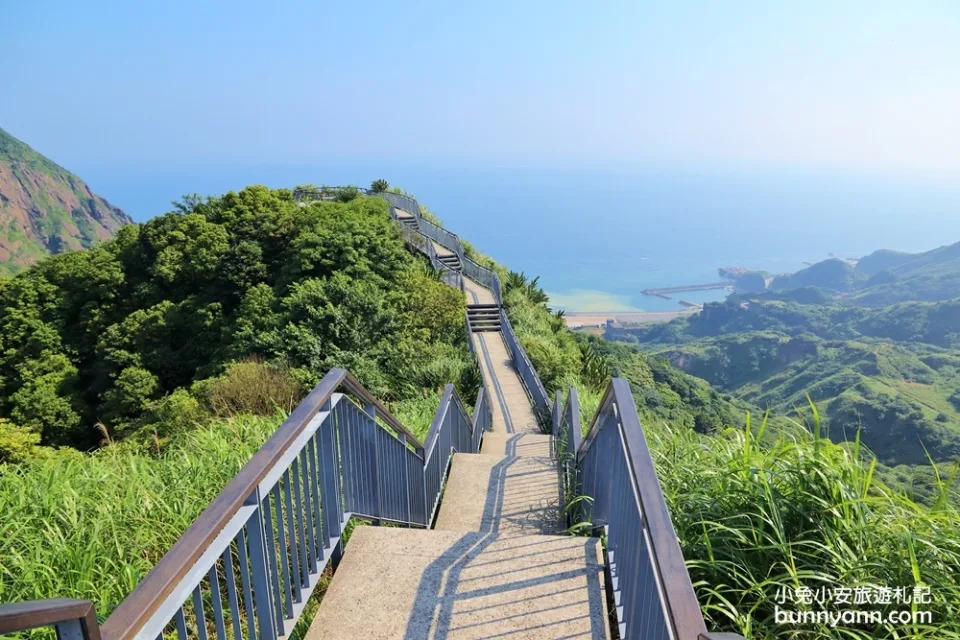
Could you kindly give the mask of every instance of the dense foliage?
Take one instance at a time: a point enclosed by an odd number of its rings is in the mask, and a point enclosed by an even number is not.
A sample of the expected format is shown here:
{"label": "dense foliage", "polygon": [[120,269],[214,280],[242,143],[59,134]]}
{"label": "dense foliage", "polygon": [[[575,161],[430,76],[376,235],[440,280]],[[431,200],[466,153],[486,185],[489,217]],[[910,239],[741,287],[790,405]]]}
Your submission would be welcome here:
{"label": "dense foliage", "polygon": [[142,225],[123,228],[114,240],[87,251],[56,256],[11,279],[0,282],[0,414],[28,432],[40,434],[43,444],[92,448],[106,438],[117,440],[136,434],[166,437],[198,403],[205,406],[212,380],[222,375],[230,363],[253,356],[281,369],[302,388],[311,386],[331,367],[347,367],[376,395],[388,401],[417,401],[434,393],[441,384],[462,379],[475,386],[476,375],[463,338],[464,301],[459,293],[442,284],[422,261],[408,252],[381,199],[350,196],[343,202],[294,203],[291,191],[252,187],[216,198],[186,198],[174,211]]}

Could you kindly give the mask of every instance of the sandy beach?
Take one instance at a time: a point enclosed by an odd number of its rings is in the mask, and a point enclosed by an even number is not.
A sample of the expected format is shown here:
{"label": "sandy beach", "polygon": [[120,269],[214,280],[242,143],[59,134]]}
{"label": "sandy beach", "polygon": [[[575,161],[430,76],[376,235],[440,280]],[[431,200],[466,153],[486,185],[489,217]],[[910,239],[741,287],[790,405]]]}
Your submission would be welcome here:
{"label": "sandy beach", "polygon": [[700,308],[691,308],[673,311],[645,312],[614,311],[610,312],[587,312],[567,311],[564,315],[567,327],[572,328],[605,325],[609,319],[621,324],[630,325],[646,324],[660,322],[666,322],[676,318],[689,315],[698,312]]}

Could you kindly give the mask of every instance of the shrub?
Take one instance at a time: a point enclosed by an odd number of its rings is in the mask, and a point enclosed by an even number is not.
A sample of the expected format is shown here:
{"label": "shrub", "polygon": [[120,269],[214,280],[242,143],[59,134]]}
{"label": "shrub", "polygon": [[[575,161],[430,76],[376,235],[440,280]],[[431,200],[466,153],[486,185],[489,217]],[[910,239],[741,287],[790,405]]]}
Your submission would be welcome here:
{"label": "shrub", "polygon": [[210,408],[217,416],[232,416],[247,413],[265,416],[273,415],[279,409],[288,412],[292,410],[305,394],[303,388],[296,380],[286,365],[268,363],[259,358],[249,358],[228,365],[224,374],[207,385],[205,390]]}

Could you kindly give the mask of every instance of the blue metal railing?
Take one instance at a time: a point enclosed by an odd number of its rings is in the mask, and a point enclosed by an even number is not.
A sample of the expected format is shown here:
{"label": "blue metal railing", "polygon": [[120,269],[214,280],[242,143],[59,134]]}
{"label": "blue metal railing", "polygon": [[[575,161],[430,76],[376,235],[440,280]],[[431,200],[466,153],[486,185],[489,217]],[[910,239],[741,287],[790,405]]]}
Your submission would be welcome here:
{"label": "blue metal railing", "polygon": [[595,527],[603,527],[607,538],[606,551],[621,639],[690,640],[708,637],[702,615],[666,505],[640,423],[628,382],[617,377],[611,382],[582,444],[573,449],[579,427],[575,390],[571,390],[567,404],[561,414],[559,393],[556,398],[553,414],[558,434],[565,429],[570,436],[565,449],[575,451],[573,477],[568,485],[570,493],[589,497],[592,502],[587,516]]}
{"label": "blue metal railing", "polygon": [[[221,640],[243,637],[267,640],[290,635],[326,567],[338,561],[348,521],[353,517],[427,528],[435,517],[444,475],[454,452],[478,452],[483,431],[491,426],[491,414],[485,390],[480,388],[472,419],[451,385],[446,386],[424,446],[347,372],[336,368],[330,371],[98,630],[95,617],[86,616],[81,637],[115,640],[200,637]],[[34,603],[26,620],[23,604],[0,606],[0,628],[22,629],[58,624],[74,624],[76,606],[66,612],[57,600],[58,609],[46,603]]]}
{"label": "blue metal railing", "polygon": [[[565,504],[569,503],[578,495],[577,472],[577,453],[580,448],[582,440],[578,391],[574,388],[570,388],[566,402],[563,404],[561,390],[555,391],[555,400],[552,413],[552,428],[554,455],[560,467],[562,492],[561,499]],[[567,513],[568,526],[579,520],[580,510]]]}
{"label": "blue metal railing", "polygon": [[492,414],[483,389],[479,390],[472,422],[452,384],[448,384],[445,388],[437,411],[426,438],[424,448],[425,454],[423,469],[425,504],[429,506],[429,516],[422,522],[428,526],[434,521],[439,506],[443,481],[450,463],[455,452],[478,452],[483,432],[491,428]]}

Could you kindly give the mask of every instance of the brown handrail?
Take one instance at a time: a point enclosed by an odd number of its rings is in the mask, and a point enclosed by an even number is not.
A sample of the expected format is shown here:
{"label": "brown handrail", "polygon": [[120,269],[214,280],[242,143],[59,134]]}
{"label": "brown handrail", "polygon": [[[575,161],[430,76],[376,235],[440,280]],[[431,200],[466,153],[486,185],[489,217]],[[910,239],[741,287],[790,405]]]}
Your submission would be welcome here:
{"label": "brown handrail", "polygon": [[661,585],[666,612],[676,638],[689,639],[708,637],[703,617],[665,501],[649,448],[646,442],[627,379],[614,378],[603,397],[589,431],[581,446],[577,456],[579,460],[593,442],[600,428],[600,417],[611,401],[615,401],[623,430],[627,459],[650,537],[651,553],[656,574]]}
{"label": "brown handrail", "polygon": [[24,602],[0,605],[0,635],[44,627],[48,627],[70,622],[78,622],[86,639],[91,640],[100,640],[101,636],[94,608],[91,601],[66,598]]}
{"label": "brown handrail", "polygon": [[103,640],[126,640],[135,636],[137,632],[150,618],[255,489],[337,390],[342,388],[369,405],[374,406],[379,417],[397,432],[403,434],[422,457],[423,445],[395,418],[349,373],[342,369],[332,369],[306,397],[160,560],[129,596],[124,600],[103,624],[101,631]]}

